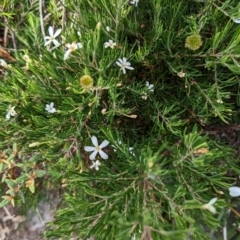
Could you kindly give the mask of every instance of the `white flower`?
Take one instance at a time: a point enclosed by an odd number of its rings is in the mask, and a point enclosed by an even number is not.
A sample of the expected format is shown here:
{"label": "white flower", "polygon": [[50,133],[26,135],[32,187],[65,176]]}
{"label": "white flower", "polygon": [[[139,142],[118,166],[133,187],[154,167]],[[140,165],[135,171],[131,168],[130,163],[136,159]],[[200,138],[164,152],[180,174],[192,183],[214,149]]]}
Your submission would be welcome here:
{"label": "white flower", "polygon": [[126,61],[128,60],[124,57],[122,58],[124,59],[119,58],[118,60],[119,61],[115,63],[120,67],[121,67],[121,68],[123,72],[123,74],[126,74],[126,69],[130,70],[134,70],[134,68],[129,66],[131,66],[131,63]]}
{"label": "white flower", "polygon": [[234,187],[230,187],[229,190],[229,192],[230,196],[235,197],[236,197],[240,196],[240,187],[232,186]]}
{"label": "white flower", "polygon": [[56,112],[56,108],[52,107],[54,106],[54,104],[52,101],[50,104],[46,104],[46,106],[45,110],[49,112],[50,113],[55,113]]}
{"label": "white flower", "polygon": [[139,1],[140,0],[133,0],[131,1],[129,2],[137,7],[137,5]]}
{"label": "white flower", "polygon": [[16,116],[17,114],[15,110],[14,111],[15,106],[11,107],[10,105],[7,111],[6,118],[8,120],[9,120],[11,116]]}
{"label": "white flower", "polygon": [[111,30],[109,26],[106,27],[107,32],[109,32]]}
{"label": "white flower", "polygon": [[184,78],[186,74],[182,69],[181,71],[176,74],[181,78]]}
{"label": "white flower", "polygon": [[104,43],[104,47],[107,48],[109,47],[113,49],[116,45],[116,42],[113,42],[113,40],[109,40],[109,41]]}
{"label": "white flower", "polygon": [[71,53],[78,49],[83,47],[81,43],[72,42],[74,43],[70,44],[66,44],[67,49],[68,48],[64,55],[64,60],[65,60],[69,57],[70,53]]}
{"label": "white flower", "polygon": [[95,161],[96,162],[93,161],[91,166],[90,167],[91,169],[96,168],[94,169],[98,171],[99,169],[99,167],[101,164],[99,160]]}
{"label": "white flower", "polygon": [[208,210],[212,213],[215,214],[216,212],[216,210],[214,206],[213,205],[217,200],[217,198],[215,198],[211,199],[207,204],[202,205],[202,209],[204,209]]}
{"label": "white flower", "polygon": [[109,143],[107,140],[105,140],[99,145],[98,146],[98,141],[96,137],[97,136],[92,136],[91,139],[92,143],[94,146],[95,147],[90,146],[86,146],[85,145],[84,150],[88,152],[92,152],[89,158],[91,159],[89,160],[95,160],[97,154],[99,153],[101,157],[101,158],[106,159],[108,159],[108,155],[104,152],[103,153],[102,148],[106,147]]}
{"label": "white flower", "polygon": [[240,18],[238,19],[233,19],[234,22],[238,24],[240,23]]}
{"label": "white flower", "polygon": [[5,60],[1,59],[0,60],[0,66],[4,67],[5,68],[9,67],[8,66],[8,65]]}
{"label": "white flower", "polygon": [[51,26],[50,25],[48,29],[49,35],[50,36],[45,36],[44,38],[46,41],[44,46],[46,46],[51,44],[52,41],[53,43],[57,48],[60,44],[55,38],[61,33],[61,29],[57,29],[55,33],[53,31],[53,27]]}
{"label": "white flower", "polygon": [[148,91],[154,92],[154,85],[153,84],[149,84],[148,80],[146,83],[146,87],[150,90]]}

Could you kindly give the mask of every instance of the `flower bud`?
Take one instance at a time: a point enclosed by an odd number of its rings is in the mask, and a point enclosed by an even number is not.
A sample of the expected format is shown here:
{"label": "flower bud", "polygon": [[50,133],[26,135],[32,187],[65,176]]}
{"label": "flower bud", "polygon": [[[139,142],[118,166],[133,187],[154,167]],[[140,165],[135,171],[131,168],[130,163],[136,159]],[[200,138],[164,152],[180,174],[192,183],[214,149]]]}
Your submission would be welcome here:
{"label": "flower bud", "polygon": [[200,35],[198,34],[194,34],[189,36],[188,36],[185,41],[185,47],[189,49],[194,51],[199,49],[202,45],[203,43]]}
{"label": "flower bud", "polygon": [[101,22],[98,22],[96,26],[97,30],[100,30],[101,28]]}
{"label": "flower bud", "polygon": [[80,84],[83,88],[88,89],[92,87],[93,85],[93,80],[91,76],[87,75],[83,75],[80,79]]}
{"label": "flower bud", "polygon": [[40,142],[36,142],[29,144],[30,149],[31,147],[35,147],[40,145]]}
{"label": "flower bud", "polygon": [[107,108],[106,110],[105,108],[101,110],[101,112],[103,115],[106,114]]}

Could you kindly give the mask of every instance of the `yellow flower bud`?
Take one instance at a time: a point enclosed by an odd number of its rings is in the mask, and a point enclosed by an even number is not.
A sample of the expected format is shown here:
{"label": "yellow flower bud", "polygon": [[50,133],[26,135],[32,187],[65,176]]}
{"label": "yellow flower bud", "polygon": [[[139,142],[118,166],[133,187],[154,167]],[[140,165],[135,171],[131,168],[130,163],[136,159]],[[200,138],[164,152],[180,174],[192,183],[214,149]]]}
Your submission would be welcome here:
{"label": "yellow flower bud", "polygon": [[96,26],[97,30],[100,30],[101,28],[101,22],[98,22]]}
{"label": "yellow flower bud", "polygon": [[189,49],[194,51],[198,49],[202,46],[203,43],[200,35],[198,34],[194,34],[189,36],[188,36],[185,41],[185,47]]}
{"label": "yellow flower bud", "polygon": [[93,81],[92,77],[88,75],[85,75],[81,77],[80,80],[80,84],[83,88],[88,89],[92,87],[93,85]]}

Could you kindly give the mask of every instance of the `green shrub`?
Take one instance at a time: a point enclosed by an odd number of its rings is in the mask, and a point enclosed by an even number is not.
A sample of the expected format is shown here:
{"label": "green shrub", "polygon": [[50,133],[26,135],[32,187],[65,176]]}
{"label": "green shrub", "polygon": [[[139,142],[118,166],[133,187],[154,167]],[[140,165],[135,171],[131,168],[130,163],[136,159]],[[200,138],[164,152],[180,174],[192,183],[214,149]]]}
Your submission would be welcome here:
{"label": "green shrub", "polygon": [[[5,67],[5,74],[0,83],[1,116],[0,123],[0,147],[2,156],[0,164],[2,196],[1,206],[16,201],[20,204],[30,204],[31,200],[43,186],[62,184],[64,195],[63,204],[45,236],[53,239],[88,238],[93,235],[96,239],[211,239],[226,225],[230,197],[227,190],[234,182],[236,176],[240,173],[235,140],[230,140],[221,133],[231,130],[229,138],[236,137],[238,133],[240,94],[239,89],[240,26],[238,22],[240,2],[236,0],[227,0],[223,2],[216,0],[205,1],[169,0],[130,1],[126,0],[67,0],[63,1],[45,1],[45,6],[39,6],[37,2],[4,5],[4,18],[13,34],[12,43],[17,48],[14,54],[16,61]],[[8,18],[9,14],[15,11],[16,15]]]}

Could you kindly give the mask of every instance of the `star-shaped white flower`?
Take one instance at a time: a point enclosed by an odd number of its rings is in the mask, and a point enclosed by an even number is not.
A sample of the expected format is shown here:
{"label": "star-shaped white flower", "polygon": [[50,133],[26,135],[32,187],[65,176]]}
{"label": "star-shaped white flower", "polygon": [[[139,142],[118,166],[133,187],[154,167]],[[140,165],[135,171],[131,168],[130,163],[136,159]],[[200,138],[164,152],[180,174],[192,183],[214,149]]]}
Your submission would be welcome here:
{"label": "star-shaped white flower", "polygon": [[123,70],[123,74],[126,74],[126,69],[131,70],[135,70],[133,69],[135,68],[131,67],[131,63],[126,61],[128,60],[124,57],[123,58],[122,60],[120,57],[116,63],[119,67],[121,67],[122,72]]}
{"label": "star-shaped white flower", "polygon": [[129,2],[137,7],[137,5],[139,1],[140,0],[133,0],[131,1]]}
{"label": "star-shaped white flower", "polygon": [[91,159],[89,160],[95,160],[97,154],[99,153],[100,157],[104,159],[108,159],[108,155],[104,152],[103,153],[102,148],[106,147],[109,143],[107,140],[105,140],[99,145],[98,146],[98,141],[96,137],[97,136],[92,136],[91,139],[92,143],[94,146],[95,147],[91,146],[86,146],[85,145],[84,150],[88,152],[92,152],[89,158]]}
{"label": "star-shaped white flower", "polygon": [[46,106],[45,110],[49,113],[55,113],[56,112],[56,108],[54,108],[54,104],[52,101],[50,104],[46,104]]}
{"label": "star-shaped white flower", "polygon": [[234,19],[233,21],[238,24],[240,23],[240,18],[238,19]]}
{"label": "star-shaped white flower", "polygon": [[9,120],[11,116],[16,116],[17,114],[15,110],[14,111],[15,107],[16,106],[11,107],[10,105],[7,111],[6,118],[8,120]]}
{"label": "star-shaped white flower", "polygon": [[147,87],[149,91],[154,92],[154,85],[153,84],[149,84],[148,80],[147,82],[146,80],[146,87]]}
{"label": "star-shaped white flower", "polygon": [[75,40],[72,44],[68,43],[69,44],[66,44],[67,49],[68,48],[64,55],[64,60],[65,60],[69,57],[70,53],[71,53],[78,49],[83,47],[82,43],[78,42],[80,43],[76,43]]}
{"label": "star-shaped white flower", "polygon": [[229,193],[231,197],[239,197],[240,195],[240,187],[232,186],[234,187],[230,187],[229,189]]}
{"label": "star-shaped white flower", "polygon": [[204,209],[208,210],[212,213],[215,214],[216,212],[216,210],[214,206],[213,205],[217,200],[219,198],[215,198],[211,199],[207,204],[202,205],[202,209]]}
{"label": "star-shaped white flower", "polygon": [[91,166],[90,167],[91,169],[96,168],[94,169],[98,171],[99,169],[99,167],[101,164],[99,160],[95,161],[96,162],[93,161]]}
{"label": "star-shaped white flower", "polygon": [[44,46],[50,45],[52,42],[57,48],[60,44],[55,38],[61,33],[61,29],[57,29],[55,33],[53,31],[53,27],[51,26],[50,25],[48,29],[49,35],[50,36],[45,36],[45,38],[44,38],[46,41]]}
{"label": "star-shaped white flower", "polygon": [[113,49],[116,45],[116,42],[113,42],[113,40],[109,40],[109,41],[104,43],[104,47],[107,48],[109,47]]}

